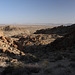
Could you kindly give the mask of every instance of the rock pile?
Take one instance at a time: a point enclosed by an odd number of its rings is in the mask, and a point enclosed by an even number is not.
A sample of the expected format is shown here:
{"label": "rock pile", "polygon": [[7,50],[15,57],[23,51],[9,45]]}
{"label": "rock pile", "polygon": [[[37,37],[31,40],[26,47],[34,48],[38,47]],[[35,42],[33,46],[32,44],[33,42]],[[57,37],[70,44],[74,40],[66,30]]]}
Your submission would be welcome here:
{"label": "rock pile", "polygon": [[14,55],[18,55],[23,54],[23,55],[25,54],[21,51],[17,49],[17,45],[15,44],[14,43],[12,39],[8,37],[3,36],[3,33],[0,37],[0,52],[6,53],[10,55],[13,54]]}
{"label": "rock pile", "polygon": [[30,45],[28,46],[37,45],[45,45],[51,42],[52,42],[57,38],[63,37],[55,34],[50,35],[46,34],[41,35],[43,34],[39,34],[35,35],[37,34],[33,34],[29,36],[21,36],[19,40],[17,41],[23,46],[25,46]]}

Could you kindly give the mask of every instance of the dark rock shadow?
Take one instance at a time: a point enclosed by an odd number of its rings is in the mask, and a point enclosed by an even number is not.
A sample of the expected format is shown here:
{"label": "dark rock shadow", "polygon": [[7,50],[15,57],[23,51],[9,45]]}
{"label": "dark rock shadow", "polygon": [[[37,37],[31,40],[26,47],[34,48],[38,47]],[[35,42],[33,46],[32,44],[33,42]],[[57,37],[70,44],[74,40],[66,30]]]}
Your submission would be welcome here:
{"label": "dark rock shadow", "polygon": [[56,34],[62,36],[70,32],[75,29],[75,24],[70,25],[72,26],[64,26],[62,25],[57,27],[45,29],[38,30],[33,34]]}

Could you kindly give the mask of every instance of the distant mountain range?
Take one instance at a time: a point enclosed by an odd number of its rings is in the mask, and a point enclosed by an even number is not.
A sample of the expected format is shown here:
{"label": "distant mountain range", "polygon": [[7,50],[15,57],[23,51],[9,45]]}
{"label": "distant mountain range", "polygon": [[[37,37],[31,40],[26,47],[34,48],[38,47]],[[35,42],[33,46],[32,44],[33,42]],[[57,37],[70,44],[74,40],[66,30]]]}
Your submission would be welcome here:
{"label": "distant mountain range", "polygon": [[27,24],[0,24],[0,26],[7,25],[56,25],[54,26],[59,25],[72,25],[72,23],[60,23],[62,24],[58,23],[57,24],[55,23],[31,23]]}
{"label": "distant mountain range", "polygon": [[36,23],[32,25],[72,25],[72,23],[60,23],[62,24],[58,23],[57,24],[55,23]]}

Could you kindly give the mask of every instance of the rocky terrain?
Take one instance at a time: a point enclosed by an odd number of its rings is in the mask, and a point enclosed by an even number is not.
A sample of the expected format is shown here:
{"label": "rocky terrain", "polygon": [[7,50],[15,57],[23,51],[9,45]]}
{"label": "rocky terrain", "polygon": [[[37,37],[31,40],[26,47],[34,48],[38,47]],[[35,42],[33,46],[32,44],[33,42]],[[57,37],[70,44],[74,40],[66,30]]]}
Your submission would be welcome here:
{"label": "rocky terrain", "polygon": [[63,25],[56,27],[52,27],[54,28],[47,26],[49,27],[41,27],[30,26],[29,29],[25,27],[24,29],[24,27],[6,26],[1,26],[0,29],[0,75],[75,75],[75,43],[75,24],[68,26],[63,26]]}

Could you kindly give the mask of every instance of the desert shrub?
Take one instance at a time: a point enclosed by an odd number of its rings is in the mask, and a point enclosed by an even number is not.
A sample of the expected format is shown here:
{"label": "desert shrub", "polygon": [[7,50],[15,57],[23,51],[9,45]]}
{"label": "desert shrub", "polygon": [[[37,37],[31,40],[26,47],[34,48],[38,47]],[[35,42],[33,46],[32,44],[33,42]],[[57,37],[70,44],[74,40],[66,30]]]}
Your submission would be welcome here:
{"label": "desert shrub", "polygon": [[20,60],[23,61],[25,61],[25,63],[32,63],[40,61],[38,60],[40,59],[33,55],[28,55],[26,56],[21,56]]}
{"label": "desert shrub", "polygon": [[3,29],[3,30],[8,31],[14,30],[17,29],[13,26],[5,26]]}
{"label": "desert shrub", "polygon": [[21,69],[19,68],[24,68],[24,64],[21,62],[15,62],[17,63],[13,63],[11,64],[7,67],[5,69],[2,73],[2,75],[15,75],[12,73],[17,72],[17,70]]}
{"label": "desert shrub", "polygon": [[5,69],[2,74],[3,75],[29,75],[33,73],[38,73],[41,69],[41,67],[37,64],[24,64],[20,62],[16,63],[14,63],[6,68]]}

